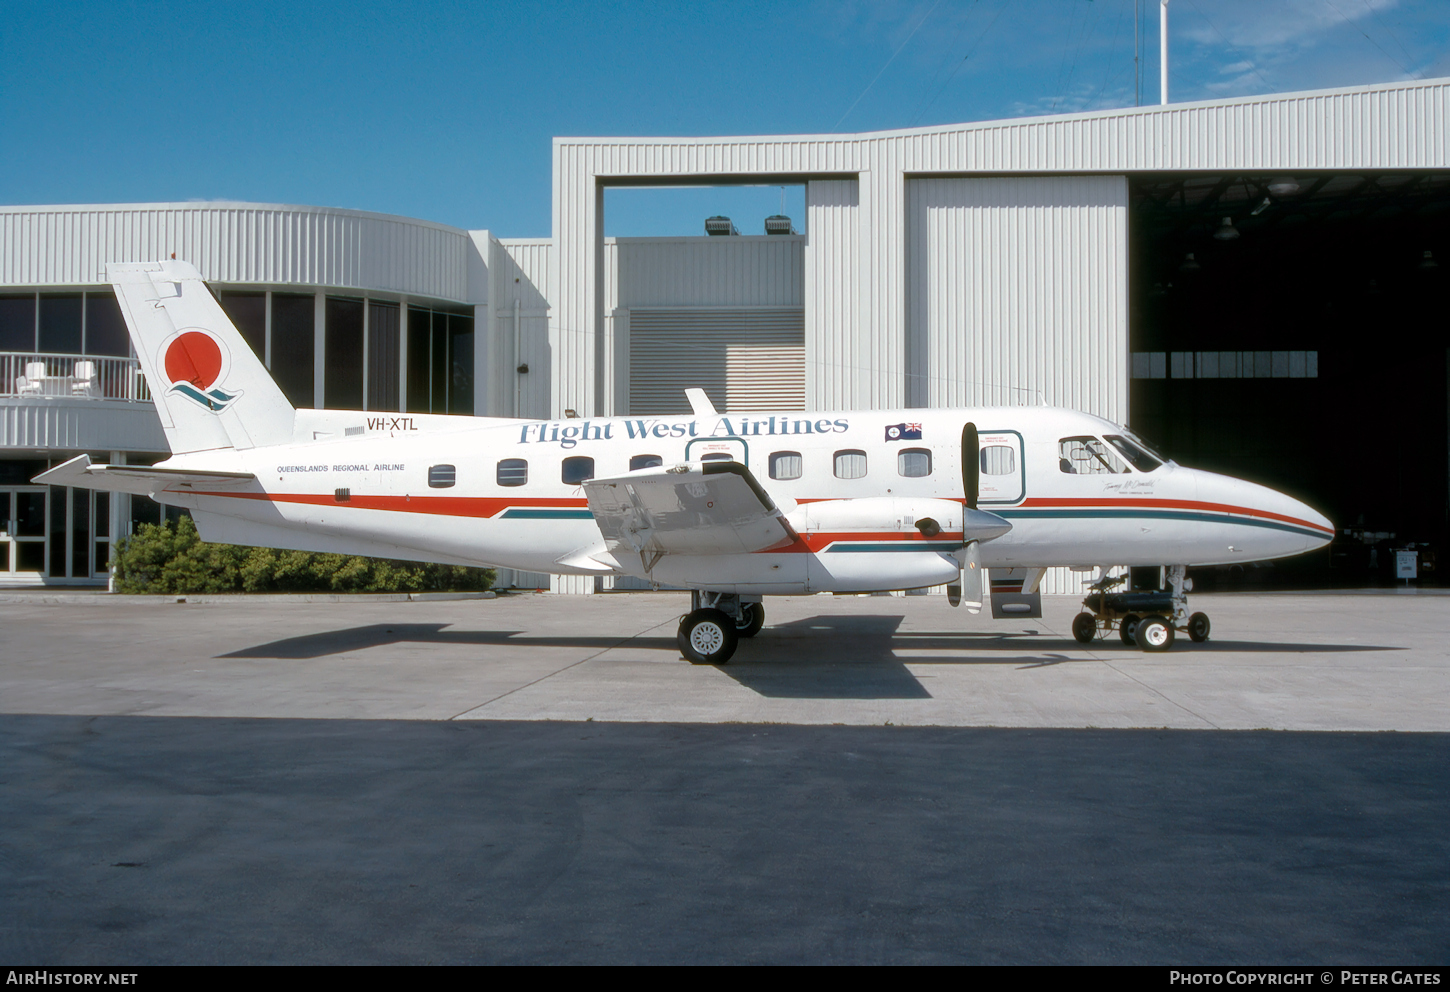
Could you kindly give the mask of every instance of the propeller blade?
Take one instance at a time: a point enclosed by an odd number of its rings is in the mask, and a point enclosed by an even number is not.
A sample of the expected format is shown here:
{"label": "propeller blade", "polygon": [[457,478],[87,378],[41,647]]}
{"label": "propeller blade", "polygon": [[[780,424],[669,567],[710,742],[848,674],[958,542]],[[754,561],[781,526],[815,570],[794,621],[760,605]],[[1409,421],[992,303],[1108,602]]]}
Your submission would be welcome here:
{"label": "propeller blade", "polygon": [[975,541],[968,542],[960,555],[963,565],[961,572],[961,605],[965,605],[969,612],[975,614],[981,611],[984,599],[984,570],[981,564],[979,543]]}
{"label": "propeller blade", "polygon": [[975,423],[967,423],[963,428],[961,438],[961,461],[963,488],[966,499],[966,507],[971,510],[977,509],[980,484],[980,446],[978,432]]}

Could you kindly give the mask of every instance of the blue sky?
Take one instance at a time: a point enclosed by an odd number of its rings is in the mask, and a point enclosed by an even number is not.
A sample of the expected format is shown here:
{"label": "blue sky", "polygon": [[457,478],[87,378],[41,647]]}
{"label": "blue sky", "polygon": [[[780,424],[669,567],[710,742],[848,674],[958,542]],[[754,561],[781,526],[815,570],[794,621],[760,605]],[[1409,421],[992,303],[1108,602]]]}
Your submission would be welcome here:
{"label": "blue sky", "polygon": [[[172,201],[226,199],[349,207],[412,216],[524,238],[550,234],[550,141],[553,136],[766,134],[852,132],[1134,105],[1133,0],[848,0],[844,2],[532,3],[249,3],[15,2],[0,25],[0,200],[8,204]],[[1445,0],[1171,0],[1173,102],[1450,75],[1450,3]],[[606,207],[607,234],[700,234],[705,215],[728,213],[744,233],[759,233],[763,217],[781,209],[780,188],[611,192]],[[1142,102],[1158,102],[1158,0],[1137,0],[1143,9]],[[788,188],[787,214],[802,217],[802,191]]]}

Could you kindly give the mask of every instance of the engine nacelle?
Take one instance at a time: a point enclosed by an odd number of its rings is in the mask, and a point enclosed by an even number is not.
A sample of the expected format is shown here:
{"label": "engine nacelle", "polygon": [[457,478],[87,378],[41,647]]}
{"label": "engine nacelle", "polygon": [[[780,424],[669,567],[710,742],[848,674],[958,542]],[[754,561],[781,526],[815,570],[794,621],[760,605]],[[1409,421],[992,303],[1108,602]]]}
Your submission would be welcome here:
{"label": "engine nacelle", "polygon": [[[848,533],[889,533],[918,532],[930,538],[946,533],[954,537],[961,535],[964,505],[950,500],[923,498],[868,497],[864,498],[825,500],[800,504],[784,517],[802,536],[819,532]],[[928,523],[924,529],[917,524],[927,520],[934,521],[935,527]]]}

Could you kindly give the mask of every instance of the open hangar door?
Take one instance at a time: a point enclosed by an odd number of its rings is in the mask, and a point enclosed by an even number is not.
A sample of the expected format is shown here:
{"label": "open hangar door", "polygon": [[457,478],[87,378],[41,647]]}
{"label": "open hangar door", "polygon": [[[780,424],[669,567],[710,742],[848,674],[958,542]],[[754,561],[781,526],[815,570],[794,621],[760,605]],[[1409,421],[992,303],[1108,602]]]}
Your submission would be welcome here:
{"label": "open hangar door", "polygon": [[1198,570],[1198,587],[1360,585],[1393,580],[1393,549],[1421,544],[1421,583],[1436,581],[1450,569],[1450,456],[1447,452],[1447,379],[1450,375],[1450,172],[1152,175],[1130,179],[1130,422],[1176,461],[1257,481],[1301,498],[1329,515],[1341,533],[1325,551],[1246,570]]}

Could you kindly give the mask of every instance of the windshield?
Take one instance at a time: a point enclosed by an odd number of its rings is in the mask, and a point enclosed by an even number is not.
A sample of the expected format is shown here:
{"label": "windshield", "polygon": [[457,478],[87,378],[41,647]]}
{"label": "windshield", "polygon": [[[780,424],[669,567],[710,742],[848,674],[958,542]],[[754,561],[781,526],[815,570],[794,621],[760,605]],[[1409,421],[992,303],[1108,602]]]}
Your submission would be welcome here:
{"label": "windshield", "polygon": [[1163,463],[1163,459],[1154,455],[1145,446],[1133,439],[1119,435],[1104,435],[1105,440],[1109,443],[1136,469],[1141,472],[1151,472],[1157,468]]}

